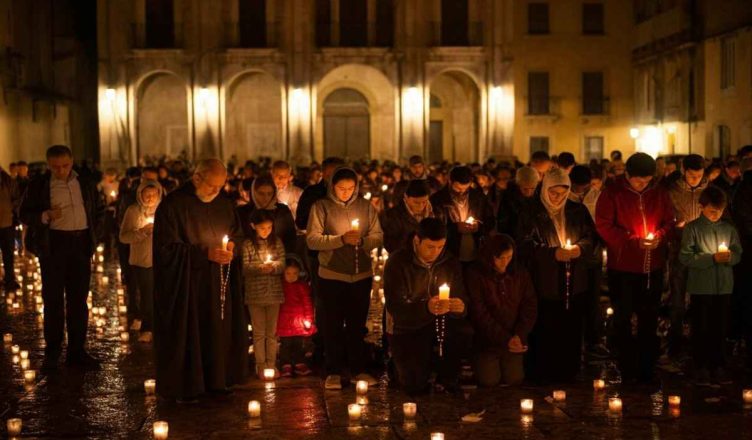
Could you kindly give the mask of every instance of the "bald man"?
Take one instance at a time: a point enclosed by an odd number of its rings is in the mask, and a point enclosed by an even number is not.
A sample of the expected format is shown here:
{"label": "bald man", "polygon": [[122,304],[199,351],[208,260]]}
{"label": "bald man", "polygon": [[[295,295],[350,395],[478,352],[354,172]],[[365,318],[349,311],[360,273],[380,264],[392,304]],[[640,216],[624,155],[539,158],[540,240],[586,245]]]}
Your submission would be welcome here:
{"label": "bald man", "polygon": [[[168,195],[157,209],[153,236],[155,289],[154,330],[158,394],[182,402],[194,402],[206,392],[223,393],[229,392],[230,387],[243,379],[245,372],[247,334],[243,304],[240,263],[236,256],[242,237],[242,229],[231,200],[221,192],[227,178],[227,172],[221,161],[213,158],[199,162],[191,180]],[[225,249],[223,245],[224,235],[230,239]],[[226,289],[220,288],[227,278]],[[225,276],[229,267],[229,279]]]}

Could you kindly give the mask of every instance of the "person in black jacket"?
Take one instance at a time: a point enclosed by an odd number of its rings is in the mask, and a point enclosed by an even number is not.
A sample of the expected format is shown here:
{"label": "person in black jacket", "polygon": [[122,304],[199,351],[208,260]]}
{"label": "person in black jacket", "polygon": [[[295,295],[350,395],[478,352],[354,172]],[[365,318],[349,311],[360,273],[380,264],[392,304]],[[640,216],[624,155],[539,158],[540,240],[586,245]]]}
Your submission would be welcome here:
{"label": "person in black jacket", "polygon": [[99,368],[99,361],[90,356],[85,350],[88,310],[86,302],[91,274],[91,260],[100,237],[104,214],[104,204],[95,183],[77,174],[73,169],[73,158],[71,150],[67,146],[55,145],[47,149],[47,161],[50,171],[33,179],[30,183],[20,211],[23,222],[28,225],[27,249],[39,257],[42,274],[44,313],[45,360],[42,369],[48,371],[56,368],[64,337],[64,324],[67,323],[68,345],[66,362],[70,365],[91,369]]}
{"label": "person in black jacket", "polygon": [[539,381],[571,381],[580,369],[583,302],[589,284],[585,257],[591,255],[594,238],[594,226],[591,216],[584,206],[568,200],[571,183],[568,175],[562,169],[554,169],[545,174],[539,195],[526,208],[519,220],[518,240],[521,260],[530,273],[538,298],[538,317],[536,326],[530,336],[530,351],[528,357],[528,376]]}
{"label": "person in black jacket", "polygon": [[237,209],[245,235],[248,239],[253,236],[251,225],[251,216],[255,210],[261,209],[271,211],[274,218],[274,232],[279,239],[283,242],[286,253],[291,254],[295,253],[296,235],[294,220],[289,208],[286,204],[278,202],[277,197],[277,189],[274,182],[270,176],[262,176],[253,180],[250,192],[251,194],[251,202],[238,208]]}
{"label": "person in black jacket", "polygon": [[733,318],[736,329],[741,328],[746,344],[747,368],[752,371],[752,297],[749,293],[752,289],[752,158],[747,158],[742,161],[743,175],[735,194],[733,201],[733,219],[738,231],[743,249],[741,262],[734,267],[735,280],[732,300]]}
{"label": "person in black jacket", "polygon": [[[429,377],[431,370],[434,341],[439,337],[437,320],[445,315],[443,354],[438,363],[438,384],[450,391],[456,391],[462,356],[470,345],[473,330],[465,319],[467,299],[459,262],[445,250],[447,230],[442,222],[434,217],[422,220],[410,246],[401,249],[388,258],[384,274],[384,289],[387,313],[393,322],[393,335],[391,340],[392,354],[397,374],[397,380],[407,393],[413,394],[427,391]],[[450,287],[450,300],[439,300],[439,287],[445,284]]]}
{"label": "person in black jacket", "polygon": [[419,222],[425,218],[433,217],[433,211],[429,200],[430,190],[427,183],[423,180],[412,180],[407,187],[403,200],[395,206],[383,212],[380,217],[381,224],[384,235],[384,247],[390,254],[411,243],[410,239],[418,228]]}
{"label": "person in black jacket", "polygon": [[491,206],[488,200],[481,191],[471,188],[472,174],[470,168],[462,165],[451,170],[448,184],[442,189],[433,195],[430,200],[436,217],[442,220],[447,225],[447,249],[458,258],[461,263],[468,264],[475,260],[483,239],[488,236],[495,227],[495,217]]}

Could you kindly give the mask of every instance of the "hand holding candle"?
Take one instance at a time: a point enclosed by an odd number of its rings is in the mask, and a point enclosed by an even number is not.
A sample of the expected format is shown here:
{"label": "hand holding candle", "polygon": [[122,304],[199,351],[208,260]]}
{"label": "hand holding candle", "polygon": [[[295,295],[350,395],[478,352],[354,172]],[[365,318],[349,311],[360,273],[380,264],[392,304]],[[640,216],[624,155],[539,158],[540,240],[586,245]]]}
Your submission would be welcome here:
{"label": "hand holding candle", "polygon": [[229,237],[226,235],[225,235],[222,240],[222,249],[223,251],[227,251],[228,249]]}
{"label": "hand holding candle", "polygon": [[351,221],[351,230],[347,232],[342,235],[342,239],[345,244],[353,246],[358,246],[361,237],[360,232],[360,228],[359,219],[355,219]]}
{"label": "hand holding candle", "polygon": [[640,240],[640,248],[647,250],[652,250],[657,248],[660,242],[660,240],[653,232],[649,232],[645,237]]}

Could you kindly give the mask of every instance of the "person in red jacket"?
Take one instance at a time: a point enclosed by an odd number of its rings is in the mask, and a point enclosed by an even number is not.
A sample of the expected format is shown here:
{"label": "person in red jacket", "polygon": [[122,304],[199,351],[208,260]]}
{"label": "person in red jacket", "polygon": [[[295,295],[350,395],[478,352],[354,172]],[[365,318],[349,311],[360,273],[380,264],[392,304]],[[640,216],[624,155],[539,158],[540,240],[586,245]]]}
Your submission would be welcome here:
{"label": "person in red jacket", "polygon": [[281,377],[290,377],[294,374],[300,376],[305,376],[311,374],[311,369],[305,364],[305,339],[317,332],[314,322],[314,310],[311,299],[310,285],[300,277],[302,265],[296,258],[287,258],[283,280],[284,302],[280,308],[278,319],[277,333],[281,341],[280,353]]}
{"label": "person in red jacket", "polygon": [[[606,243],[608,252],[608,286],[614,308],[615,345],[617,349],[620,370],[624,380],[636,380],[649,384],[653,384],[653,371],[659,352],[659,340],[656,333],[659,306],[663,283],[663,274],[667,256],[667,243],[675,224],[673,208],[668,192],[654,181],[656,166],[655,159],[644,153],[635,153],[626,161],[626,175],[618,176],[601,194],[596,207],[596,230]],[[632,334],[632,320],[634,314],[637,319],[637,337]]]}

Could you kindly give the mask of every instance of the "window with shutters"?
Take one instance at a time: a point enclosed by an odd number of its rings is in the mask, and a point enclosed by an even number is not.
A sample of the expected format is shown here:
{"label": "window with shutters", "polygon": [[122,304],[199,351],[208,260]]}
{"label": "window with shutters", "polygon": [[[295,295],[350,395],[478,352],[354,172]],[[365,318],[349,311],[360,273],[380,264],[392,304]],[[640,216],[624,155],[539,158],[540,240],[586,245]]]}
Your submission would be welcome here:
{"label": "window with shutters", "polygon": [[549,72],[528,72],[528,114],[533,115],[544,115],[549,114]]}

